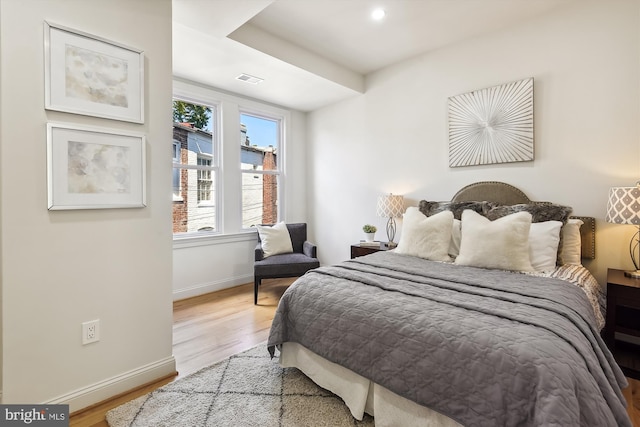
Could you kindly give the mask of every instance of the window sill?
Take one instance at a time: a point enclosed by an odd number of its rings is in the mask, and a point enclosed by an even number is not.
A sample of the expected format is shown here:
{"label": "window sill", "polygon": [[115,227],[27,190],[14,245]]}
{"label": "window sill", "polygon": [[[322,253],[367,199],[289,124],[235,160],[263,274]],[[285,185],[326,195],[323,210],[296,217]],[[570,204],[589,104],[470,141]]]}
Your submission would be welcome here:
{"label": "window sill", "polygon": [[220,234],[208,233],[200,235],[194,233],[190,233],[173,237],[173,249],[180,249],[201,246],[207,246],[232,243],[250,241],[257,241],[257,232],[254,230],[247,230],[247,231],[230,234]]}

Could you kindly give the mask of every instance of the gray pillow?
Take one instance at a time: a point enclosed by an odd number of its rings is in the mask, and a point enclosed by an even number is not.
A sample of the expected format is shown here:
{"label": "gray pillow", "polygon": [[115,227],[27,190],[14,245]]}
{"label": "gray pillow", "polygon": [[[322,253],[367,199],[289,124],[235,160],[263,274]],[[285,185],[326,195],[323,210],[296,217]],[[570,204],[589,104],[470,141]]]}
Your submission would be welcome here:
{"label": "gray pillow", "polygon": [[440,202],[421,200],[418,207],[423,214],[428,217],[443,211],[452,211],[455,219],[461,220],[462,212],[467,209],[475,211],[481,215],[486,216],[490,209],[498,205],[493,203],[484,201],[474,201],[452,202]]}
{"label": "gray pillow", "polygon": [[533,203],[529,204],[521,204],[496,206],[489,210],[486,216],[492,221],[510,214],[523,211],[529,212],[532,216],[532,222],[535,223],[555,220],[566,224],[572,212],[572,208],[571,207],[548,203]]}

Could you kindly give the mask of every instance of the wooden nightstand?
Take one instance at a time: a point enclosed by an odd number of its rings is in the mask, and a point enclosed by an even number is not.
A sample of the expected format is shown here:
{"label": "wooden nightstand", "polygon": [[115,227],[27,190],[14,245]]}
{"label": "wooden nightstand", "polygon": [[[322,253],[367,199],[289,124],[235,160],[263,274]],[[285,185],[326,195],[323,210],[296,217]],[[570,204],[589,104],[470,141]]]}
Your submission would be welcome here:
{"label": "wooden nightstand", "polygon": [[381,243],[380,246],[360,246],[359,244],[351,245],[351,260],[357,257],[366,255],[374,253],[380,251],[385,251],[390,248],[386,247]]}
{"label": "wooden nightstand", "polygon": [[615,356],[616,360],[626,375],[633,378],[640,379],[640,346],[614,339],[617,332],[636,337],[640,337],[640,279],[626,277],[623,270],[608,269],[607,280],[607,305],[606,322],[604,332],[604,338],[609,348]]}

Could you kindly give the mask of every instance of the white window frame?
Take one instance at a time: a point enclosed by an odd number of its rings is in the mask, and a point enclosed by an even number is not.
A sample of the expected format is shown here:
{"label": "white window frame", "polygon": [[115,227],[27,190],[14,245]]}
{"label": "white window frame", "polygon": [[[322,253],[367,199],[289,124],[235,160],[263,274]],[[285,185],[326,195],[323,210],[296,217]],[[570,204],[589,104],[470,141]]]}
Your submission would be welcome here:
{"label": "white window frame", "polygon": [[280,143],[278,161],[280,173],[278,185],[278,221],[286,221],[286,201],[287,141],[292,112],[285,108],[223,92],[211,87],[179,78],[174,78],[174,99],[179,99],[198,104],[215,106],[219,126],[213,130],[217,133],[216,147],[218,155],[218,173],[216,177],[216,209],[217,231],[209,233],[182,233],[173,235],[174,249],[221,244],[243,241],[255,241],[256,232],[254,228],[242,228],[241,176],[241,153],[238,147],[241,143],[240,126],[240,112],[280,120]]}
{"label": "white window frame", "polygon": [[[220,196],[221,190],[220,179],[221,175],[220,170],[221,158],[220,139],[221,107],[218,101],[202,96],[194,96],[190,94],[178,93],[174,92],[173,101],[177,100],[208,107],[212,109],[212,121],[213,125],[212,134],[212,153],[197,153],[197,157],[203,157],[211,156],[211,166],[191,165],[185,165],[175,162],[175,147],[174,150],[174,162],[172,165],[172,171],[177,168],[187,170],[206,170],[211,171],[213,183],[211,191],[215,194],[211,201],[199,202],[199,188],[196,189],[198,207],[213,207],[215,210],[215,230],[211,231],[194,231],[178,233],[173,233],[174,240],[181,239],[197,238],[221,234],[220,203]],[[176,143],[174,139],[174,148]]]}
{"label": "white window frame", "polygon": [[[276,170],[268,171],[253,169],[241,169],[241,176],[245,174],[258,175],[274,175],[277,179],[277,217],[276,222],[281,221],[283,216],[282,203],[282,198],[284,194],[283,188],[284,186],[284,152],[285,140],[284,136],[285,122],[286,118],[281,115],[248,108],[243,108],[240,106],[238,118],[240,119],[242,115],[249,115],[258,118],[273,121],[277,123],[277,155]],[[252,228],[243,226],[243,230],[248,230]],[[243,213],[241,203],[240,210],[241,218]],[[241,123],[239,121],[238,126],[239,132]],[[243,180],[241,178],[240,183],[242,187]],[[243,191],[241,186],[240,191]]]}

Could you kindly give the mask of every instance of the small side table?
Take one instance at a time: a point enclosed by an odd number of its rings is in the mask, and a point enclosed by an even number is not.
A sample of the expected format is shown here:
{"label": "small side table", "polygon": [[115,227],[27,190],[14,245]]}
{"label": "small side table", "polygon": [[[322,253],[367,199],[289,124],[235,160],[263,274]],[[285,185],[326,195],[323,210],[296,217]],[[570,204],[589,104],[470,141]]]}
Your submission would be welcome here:
{"label": "small side table", "polygon": [[351,245],[351,259],[381,251],[385,251],[391,248],[385,247],[381,242],[379,246],[362,246],[358,244]]}
{"label": "small side table", "polygon": [[636,279],[625,276],[623,270],[613,269],[608,269],[607,278],[607,305],[606,322],[604,332],[604,339],[616,360],[627,376],[640,379],[640,346],[616,340],[615,333],[619,332],[640,338],[640,323],[638,314],[640,314],[640,279]]}

